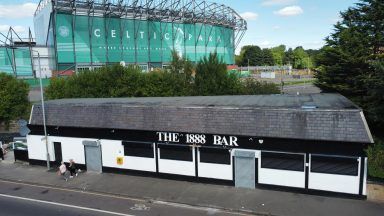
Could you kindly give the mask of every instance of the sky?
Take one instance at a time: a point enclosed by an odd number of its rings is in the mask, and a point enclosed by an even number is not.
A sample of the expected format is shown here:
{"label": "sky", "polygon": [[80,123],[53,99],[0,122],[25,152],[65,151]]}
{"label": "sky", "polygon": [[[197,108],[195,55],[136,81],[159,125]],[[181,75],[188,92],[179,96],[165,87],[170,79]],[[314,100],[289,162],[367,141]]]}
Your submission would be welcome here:
{"label": "sky", "polygon": [[[316,49],[321,48],[324,44],[324,38],[332,32],[333,26],[340,18],[339,13],[354,5],[359,0],[209,0],[215,2],[224,4],[232,8],[247,20],[248,28],[239,46],[236,51],[238,53],[241,47],[245,45],[256,45],[265,48],[273,47],[282,44],[293,48],[298,46],[302,46],[306,49]],[[22,37],[27,35],[29,26],[33,30],[33,14],[38,4],[39,0],[0,0],[0,32],[5,33],[11,25]]]}

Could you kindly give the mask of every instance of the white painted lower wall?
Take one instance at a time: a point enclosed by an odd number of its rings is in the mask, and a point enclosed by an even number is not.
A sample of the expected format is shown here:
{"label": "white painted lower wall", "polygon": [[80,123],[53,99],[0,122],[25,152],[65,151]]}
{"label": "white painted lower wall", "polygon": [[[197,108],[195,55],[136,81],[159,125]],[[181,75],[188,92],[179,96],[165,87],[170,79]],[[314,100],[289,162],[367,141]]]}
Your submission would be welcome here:
{"label": "white painted lower wall", "polygon": [[260,160],[259,158],[258,165],[258,182],[262,184],[266,184],[282,186],[294,187],[301,188],[305,188],[305,172],[296,171],[282,170],[263,168],[261,168],[260,164]]}
{"label": "white painted lower wall", "polygon": [[[64,162],[69,162],[70,159],[73,159],[76,163],[81,164],[85,164],[84,147],[82,143],[83,140],[89,140],[96,141],[96,139],[76,138],[68,137],[48,136],[48,146],[50,157],[50,161],[56,161],[54,147],[54,142],[60,142],[62,150],[62,158]],[[44,136],[38,135],[27,135],[28,150],[29,158],[37,160],[46,160],[46,153],[45,140],[41,140],[45,137]]]}
{"label": "white painted lower wall", "polygon": [[[28,152],[29,159],[38,160],[47,160],[46,151],[46,143],[44,139],[43,140],[44,136],[38,135],[27,135],[26,138],[27,138]],[[50,161],[54,161],[55,160],[53,146],[50,142],[50,137],[48,137],[48,149],[50,157]]]}
{"label": "white painted lower wall", "polygon": [[124,155],[124,149],[121,141],[113,140],[107,140],[104,139],[100,140],[102,155],[102,165],[106,167],[112,167],[121,168],[122,166],[117,164],[117,157],[123,157]]}
{"label": "white painted lower wall", "polygon": [[258,183],[265,184],[293,187],[300,188],[305,188],[305,171],[300,172],[302,171],[281,170],[277,169],[261,168],[261,161],[260,154],[259,152],[258,159]]}
{"label": "white painted lower wall", "polygon": [[[107,167],[125,169],[144,171],[156,172],[156,161],[155,157],[153,158],[136,157],[130,156],[124,156],[124,146],[122,145],[122,141],[114,140],[106,140],[104,139],[100,141],[102,148],[102,154],[103,166]],[[122,165],[117,164],[117,157],[124,157]]]}
{"label": "white painted lower wall", "polygon": [[193,159],[192,161],[168,160],[170,159],[160,159],[161,150],[159,147],[158,151],[158,155],[159,159],[158,158],[159,173],[164,173],[181,175],[190,176],[194,176],[196,175],[195,170],[195,163],[196,157],[195,159],[194,149],[192,149]]}
{"label": "white painted lower wall", "polygon": [[69,162],[70,159],[73,159],[76,163],[81,164],[85,164],[85,159],[84,146],[82,142],[85,140],[94,141],[98,140],[96,139],[80,138],[62,137],[58,137],[52,136],[51,135],[50,140],[53,146],[53,142],[61,142],[62,152],[62,157],[64,162]]}
{"label": "white painted lower wall", "polygon": [[210,178],[228,180],[233,180],[233,171],[232,165],[215,164],[211,163],[200,163],[199,161],[198,166],[198,175],[199,177]]}
{"label": "white painted lower wall", "polygon": [[198,175],[199,177],[210,178],[228,180],[233,180],[233,176],[232,157],[231,158],[231,164],[222,164],[208,163],[204,163],[200,162],[200,153],[198,150],[198,160],[197,158],[198,164]]}
{"label": "white painted lower wall", "polygon": [[[309,172],[308,181],[308,189],[312,189],[337,192],[355,194],[359,194],[360,177],[361,173],[360,174],[360,169],[361,163],[359,159],[358,170],[358,175],[356,176],[340,175],[336,174],[318,173]],[[309,170],[311,170],[310,168],[309,166]]]}
{"label": "white painted lower wall", "polygon": [[359,194],[359,176],[334,175],[334,174],[312,173],[310,171],[308,179],[309,180],[308,185],[308,189],[312,189],[337,192],[355,194]]}
{"label": "white painted lower wall", "polygon": [[149,158],[125,156],[124,159],[124,168],[134,170],[145,171],[156,172],[156,159],[154,158]]}

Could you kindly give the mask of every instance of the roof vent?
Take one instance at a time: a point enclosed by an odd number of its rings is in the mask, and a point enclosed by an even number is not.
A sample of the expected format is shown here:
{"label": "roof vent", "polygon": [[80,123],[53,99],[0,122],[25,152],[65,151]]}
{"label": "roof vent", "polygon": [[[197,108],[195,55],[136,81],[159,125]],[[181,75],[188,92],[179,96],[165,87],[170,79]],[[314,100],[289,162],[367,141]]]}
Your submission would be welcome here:
{"label": "roof vent", "polygon": [[309,102],[304,103],[301,107],[303,109],[317,109],[318,107],[312,102],[307,103]]}

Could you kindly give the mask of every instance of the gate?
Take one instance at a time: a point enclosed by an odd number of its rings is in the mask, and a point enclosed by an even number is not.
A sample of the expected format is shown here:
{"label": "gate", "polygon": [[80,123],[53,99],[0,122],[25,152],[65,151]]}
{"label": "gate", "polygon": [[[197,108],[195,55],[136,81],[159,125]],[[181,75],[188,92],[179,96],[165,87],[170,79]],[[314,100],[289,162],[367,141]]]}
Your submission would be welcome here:
{"label": "gate", "polygon": [[235,168],[234,167],[235,173],[235,186],[237,187],[250,188],[255,188],[256,167],[255,166],[255,152],[238,150],[235,150],[234,154]]}
{"label": "gate", "polygon": [[102,171],[101,151],[101,149],[100,142],[96,141],[83,141],[82,144],[83,142],[85,153],[85,158],[87,171],[99,172],[100,174]]}

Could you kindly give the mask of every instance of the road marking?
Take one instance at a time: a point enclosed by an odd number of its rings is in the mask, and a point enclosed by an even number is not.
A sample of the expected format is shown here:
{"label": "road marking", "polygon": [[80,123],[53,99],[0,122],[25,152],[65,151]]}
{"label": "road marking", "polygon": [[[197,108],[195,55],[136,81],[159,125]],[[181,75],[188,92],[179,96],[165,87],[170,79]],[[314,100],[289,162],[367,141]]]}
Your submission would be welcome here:
{"label": "road marking", "polygon": [[126,214],[115,212],[109,211],[96,209],[85,207],[73,205],[64,204],[55,202],[46,201],[34,199],[22,197],[15,196],[3,194],[0,194],[0,196],[10,198],[23,200],[40,203],[48,204],[53,205],[66,207],[78,209],[103,213],[114,215],[125,216],[135,216],[133,215]]}
{"label": "road marking", "polygon": [[135,204],[134,206],[130,208],[131,210],[144,211],[151,209],[149,208],[151,207],[148,207],[143,204]]}
{"label": "road marking", "polygon": [[[84,191],[80,191],[79,189],[69,189],[50,186],[37,185],[32,183],[15,182],[6,180],[1,180],[0,178],[0,182],[2,182],[12,184],[22,185],[40,188],[44,188],[62,191],[68,192],[72,192],[91,195],[98,196],[113,198],[119,199],[128,200],[139,202],[147,202],[149,201],[145,199],[135,198],[125,197],[121,196],[105,194],[101,193]],[[195,210],[206,211],[210,212],[213,211],[230,214],[237,215],[242,215],[247,216],[253,213],[234,212],[230,210],[215,208],[204,207],[178,203],[169,202],[156,200],[150,200],[152,203],[160,205],[165,205],[174,207],[191,209]]]}
{"label": "road marking", "polygon": [[105,194],[94,192],[83,191],[79,189],[69,189],[56,187],[50,186],[45,186],[33,184],[26,183],[20,182],[15,182],[4,180],[0,180],[0,182],[8,183],[13,184],[22,185],[40,188],[44,188],[62,191],[79,193],[97,196],[107,197],[112,198],[116,198],[126,200],[130,200],[140,202],[145,202],[148,201],[144,199],[134,198],[125,197],[114,195]]}
{"label": "road marking", "polygon": [[204,211],[210,213],[226,213],[230,214],[246,216],[253,215],[252,213],[234,212],[227,210],[222,210],[217,208],[203,207],[198,207],[186,204],[176,203],[169,202],[163,201],[159,201],[155,200],[157,201],[153,201],[153,203],[162,205],[166,205],[174,207],[183,208],[189,209],[196,210]]}

